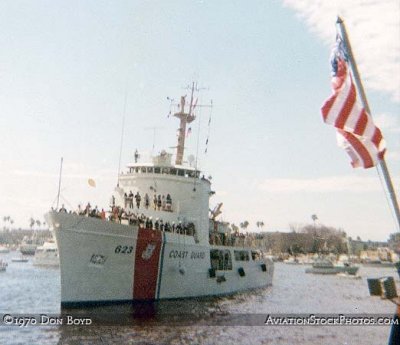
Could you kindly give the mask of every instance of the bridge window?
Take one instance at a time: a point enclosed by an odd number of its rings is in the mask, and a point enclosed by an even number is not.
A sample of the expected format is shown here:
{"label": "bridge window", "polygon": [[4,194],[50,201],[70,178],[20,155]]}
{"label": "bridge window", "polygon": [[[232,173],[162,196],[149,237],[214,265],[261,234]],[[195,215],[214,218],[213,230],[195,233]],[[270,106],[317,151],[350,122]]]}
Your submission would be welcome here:
{"label": "bridge window", "polygon": [[153,173],[153,167],[148,167],[147,170],[148,173]]}
{"label": "bridge window", "polygon": [[178,169],[178,176],[184,176],[185,175],[185,171],[182,169]]}
{"label": "bridge window", "polygon": [[250,260],[249,253],[248,251],[242,250],[235,250],[234,252],[235,260],[238,261],[248,261]]}
{"label": "bridge window", "polygon": [[252,259],[252,260],[257,261],[259,261],[261,259],[261,255],[260,252],[256,251],[251,251]]}
{"label": "bridge window", "polygon": [[172,175],[176,175],[177,171],[177,169],[173,168],[170,169],[170,174]]}
{"label": "bridge window", "polygon": [[141,171],[142,173],[146,173],[146,167],[141,167]]}
{"label": "bridge window", "polygon": [[232,270],[232,263],[231,254],[229,250],[225,250],[214,249],[210,250],[210,255],[211,267],[216,270]]}
{"label": "bridge window", "polygon": [[154,169],[154,173],[159,174],[160,174],[161,170],[160,167],[155,167]]}

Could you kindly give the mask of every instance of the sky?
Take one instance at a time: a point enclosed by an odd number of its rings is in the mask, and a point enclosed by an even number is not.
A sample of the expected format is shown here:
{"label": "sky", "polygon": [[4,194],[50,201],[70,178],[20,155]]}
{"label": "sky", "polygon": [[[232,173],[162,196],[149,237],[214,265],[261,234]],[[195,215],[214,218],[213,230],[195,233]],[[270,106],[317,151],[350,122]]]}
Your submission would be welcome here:
{"label": "sky", "polygon": [[[198,165],[212,181],[216,194],[210,199],[211,207],[223,201],[222,219],[237,224],[245,220],[250,222],[249,230],[256,231],[255,222],[263,220],[265,231],[286,231],[312,222],[311,215],[316,214],[320,224],[341,228],[350,236],[373,240],[385,240],[398,228],[377,169],[353,169],[346,153],[336,145],[335,130],[322,122],[320,107],[331,92],[329,58],[336,32],[335,22],[338,14],[344,19],[375,123],[381,128],[387,144],[386,158],[396,192],[400,193],[400,6],[398,1],[319,0],[183,1],[58,1],[2,0],[0,6],[0,225],[4,216],[11,216],[15,227],[28,228],[30,218],[43,220],[43,215],[56,203],[61,156],[63,160],[61,200],[69,209],[88,202],[106,208],[117,181],[122,133],[121,171],[132,160],[136,148],[144,158],[165,149],[170,152],[176,143],[177,118],[167,116],[171,107],[167,97],[178,99],[189,92],[184,88],[195,80],[201,88],[199,103],[213,104],[213,108],[200,108],[187,141],[187,153],[197,156]],[[96,180],[96,188],[88,185],[88,178]],[[204,143],[209,136],[206,155]]]}

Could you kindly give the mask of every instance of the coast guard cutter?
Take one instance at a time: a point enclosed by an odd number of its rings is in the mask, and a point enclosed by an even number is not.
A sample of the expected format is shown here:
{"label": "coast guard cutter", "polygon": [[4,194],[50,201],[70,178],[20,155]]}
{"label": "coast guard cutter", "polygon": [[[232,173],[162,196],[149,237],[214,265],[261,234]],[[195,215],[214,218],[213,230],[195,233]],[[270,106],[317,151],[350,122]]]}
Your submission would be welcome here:
{"label": "coast guard cutter", "polygon": [[[119,175],[119,181],[112,198],[113,210],[107,219],[74,213],[52,211],[46,214],[47,222],[54,231],[59,252],[61,279],[61,305],[66,306],[140,300],[156,300],[230,294],[240,291],[272,285],[273,261],[264,257],[262,252],[246,244],[245,238],[232,235],[228,223],[217,221],[215,212],[210,215],[209,200],[213,193],[210,180],[204,177],[199,170],[183,162],[186,129],[187,124],[195,120],[195,102],[193,98],[194,86],[189,103],[183,96],[178,107],[178,112],[173,115],[180,120],[175,163],[171,154],[163,151],[146,163],[136,161],[127,166],[127,171]],[[160,195],[170,199],[157,202]]]}

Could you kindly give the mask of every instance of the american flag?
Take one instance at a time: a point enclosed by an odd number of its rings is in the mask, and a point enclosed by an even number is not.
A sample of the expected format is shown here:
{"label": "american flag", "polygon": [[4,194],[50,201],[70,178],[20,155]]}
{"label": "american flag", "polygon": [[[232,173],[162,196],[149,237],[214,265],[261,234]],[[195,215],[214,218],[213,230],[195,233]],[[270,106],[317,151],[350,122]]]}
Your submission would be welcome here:
{"label": "american flag", "polygon": [[332,82],[333,94],[326,100],[321,109],[324,122],[334,126],[337,130],[338,145],[345,149],[351,158],[351,163],[353,167],[360,167],[369,168],[375,166],[379,160],[383,158],[385,151],[385,142],[379,128],[375,126],[371,117],[361,105],[357,101],[357,91],[351,73],[349,73],[348,56],[342,41],[338,35],[336,44],[332,52],[331,60],[332,68]]}

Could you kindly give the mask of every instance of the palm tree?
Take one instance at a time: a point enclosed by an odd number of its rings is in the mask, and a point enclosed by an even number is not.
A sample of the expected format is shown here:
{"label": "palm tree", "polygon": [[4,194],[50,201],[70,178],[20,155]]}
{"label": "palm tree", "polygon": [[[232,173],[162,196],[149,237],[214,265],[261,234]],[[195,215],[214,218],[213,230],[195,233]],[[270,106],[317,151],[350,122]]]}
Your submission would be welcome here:
{"label": "palm tree", "polygon": [[314,232],[316,232],[316,224],[315,224],[318,219],[318,218],[316,214],[312,214],[311,217],[311,218],[313,221]]}
{"label": "palm tree", "polygon": [[41,221],[40,220],[36,220],[36,224],[40,229],[41,223]]}
{"label": "palm tree", "polygon": [[249,225],[249,223],[246,219],[244,222],[240,223],[240,227],[244,230],[246,230]]}
{"label": "palm tree", "polygon": [[257,221],[256,224],[257,228],[261,228],[262,229],[264,225],[264,222],[262,221]]}
{"label": "palm tree", "polygon": [[35,226],[35,221],[32,217],[29,219],[30,223],[30,228],[33,229],[34,224]]}
{"label": "palm tree", "polygon": [[234,232],[238,232],[239,228],[240,227],[236,226],[233,222],[231,225],[231,227],[233,231]]}
{"label": "palm tree", "polygon": [[10,216],[4,216],[3,219],[4,224],[3,229],[6,230],[7,228],[7,222],[11,223],[10,224],[10,228],[11,226],[14,222],[11,218]]}

